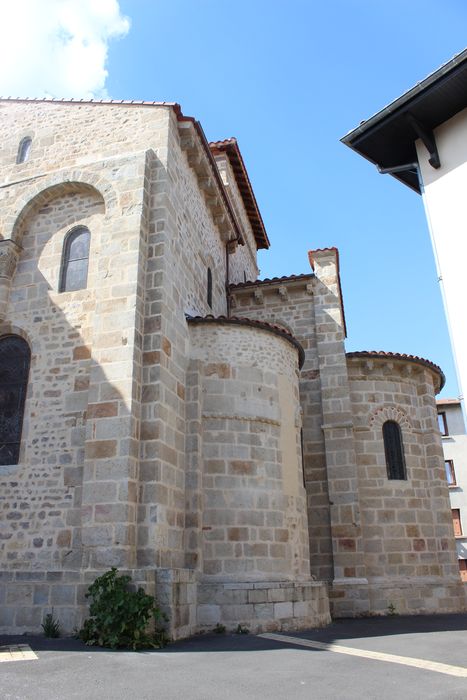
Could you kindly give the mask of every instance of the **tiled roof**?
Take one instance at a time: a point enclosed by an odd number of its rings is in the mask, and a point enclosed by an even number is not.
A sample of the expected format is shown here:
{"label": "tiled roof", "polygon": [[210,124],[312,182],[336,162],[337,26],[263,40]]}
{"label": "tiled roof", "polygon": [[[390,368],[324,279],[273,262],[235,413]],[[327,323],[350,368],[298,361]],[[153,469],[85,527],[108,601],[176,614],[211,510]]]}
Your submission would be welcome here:
{"label": "tiled roof", "polygon": [[212,154],[223,152],[227,154],[233,170],[255,238],[257,248],[269,248],[270,243],[264,225],[249,178],[245,165],[238,146],[237,140],[232,138],[214,142],[207,142],[199,122],[192,118],[184,116],[180,106],[177,102],[130,100],[118,100],[112,99],[106,100],[92,99],[40,98],[0,97],[0,101],[69,104],[104,105],[120,106],[169,107],[175,110],[177,118],[181,121],[192,121],[201,137],[203,145],[207,145]]}
{"label": "tiled roof", "polygon": [[[104,105],[134,107],[169,107],[173,109],[178,121],[192,123],[201,141],[204,150],[211,165],[215,179],[219,186],[222,197],[230,216],[231,221],[236,234],[236,238],[240,243],[244,242],[235,214],[229,200],[216,163],[214,159],[212,150],[206,138],[200,122],[192,117],[183,115],[180,104],[175,102],[153,101],[125,100],[98,100],[92,99],[38,98],[0,97],[0,102],[43,103],[82,105]],[[245,170],[245,176],[249,183],[248,176]]]}
{"label": "tiled roof", "polygon": [[441,398],[436,401],[437,405],[459,405],[461,404],[461,400],[457,398]]}
{"label": "tiled roof", "polygon": [[238,188],[242,197],[243,203],[250,222],[258,249],[265,249],[269,248],[270,244],[246,168],[236,139],[231,138],[220,141],[210,142],[209,146],[213,154],[225,153],[228,157],[235,176]]}
{"label": "tiled roof", "polygon": [[304,274],[295,275],[276,277],[270,278],[266,278],[262,280],[250,281],[234,284],[229,285],[229,288],[233,291],[240,289],[244,287],[257,286],[271,284],[275,284],[283,282],[299,280],[312,279],[316,276],[312,273],[306,273]]}
{"label": "tiled roof", "polygon": [[440,379],[440,390],[442,389],[445,383],[445,375],[439,366],[429,360],[416,356],[408,354],[371,350],[373,351],[363,351],[347,352],[345,357],[352,358],[369,358],[406,361],[424,365],[439,375]]}
{"label": "tiled roof", "polygon": [[261,321],[249,318],[230,316],[232,317],[207,315],[208,316],[187,316],[187,323],[209,323],[225,325],[241,325],[270,331],[284,338],[293,344],[299,352],[299,367],[301,368],[304,362],[305,357],[303,348],[293,335],[283,326],[265,321]]}
{"label": "tiled roof", "polygon": [[25,98],[8,96],[10,97],[0,97],[0,101],[23,102],[40,102],[84,104],[107,104],[118,105],[122,104],[128,106],[165,106],[178,108],[180,111],[180,105],[174,102],[154,101],[126,100],[120,100],[110,99],[106,100],[102,99],[85,99],[63,98],[48,98],[26,97]]}

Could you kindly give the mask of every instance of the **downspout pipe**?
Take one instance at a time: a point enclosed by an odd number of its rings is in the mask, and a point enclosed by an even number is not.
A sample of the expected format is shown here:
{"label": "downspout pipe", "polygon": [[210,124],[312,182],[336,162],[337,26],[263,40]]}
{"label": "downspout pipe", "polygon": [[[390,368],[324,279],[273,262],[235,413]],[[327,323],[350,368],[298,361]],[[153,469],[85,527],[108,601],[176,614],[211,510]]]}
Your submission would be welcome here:
{"label": "downspout pipe", "polygon": [[226,246],[226,277],[225,281],[226,293],[227,319],[230,317],[230,288],[229,290],[230,283],[229,260],[229,250],[231,241],[227,241]]}

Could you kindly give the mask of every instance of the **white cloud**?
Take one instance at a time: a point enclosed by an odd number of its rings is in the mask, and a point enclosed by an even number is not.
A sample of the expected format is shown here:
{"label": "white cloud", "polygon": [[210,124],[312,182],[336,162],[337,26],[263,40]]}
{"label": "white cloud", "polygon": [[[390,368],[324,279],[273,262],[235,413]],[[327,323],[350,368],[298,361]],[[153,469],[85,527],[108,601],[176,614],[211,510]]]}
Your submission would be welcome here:
{"label": "white cloud", "polygon": [[129,19],[121,14],[118,0],[0,0],[0,95],[8,97],[49,97],[102,98],[106,96],[105,84],[107,76],[106,65],[109,41],[126,35],[130,26]]}

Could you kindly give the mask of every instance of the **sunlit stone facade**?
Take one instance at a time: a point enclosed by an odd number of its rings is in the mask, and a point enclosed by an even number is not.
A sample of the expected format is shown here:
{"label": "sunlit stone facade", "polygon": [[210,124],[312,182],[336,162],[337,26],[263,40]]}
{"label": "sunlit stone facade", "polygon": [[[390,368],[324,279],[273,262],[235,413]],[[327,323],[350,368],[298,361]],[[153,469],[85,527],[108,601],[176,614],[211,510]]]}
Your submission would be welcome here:
{"label": "sunlit stone facade", "polygon": [[[235,140],[208,145],[198,123],[170,104],[103,104],[13,100],[0,102],[3,151],[0,163],[0,357],[18,337],[30,346],[30,367],[20,424],[14,391],[3,376],[0,452],[16,429],[20,440],[18,462],[0,465],[0,631],[38,631],[44,614],[53,608],[65,632],[80,624],[86,610],[85,591],[92,579],[114,565],[157,597],[169,616],[170,635],[179,637],[225,624],[229,629],[244,624],[252,630],[297,629],[329,623],[329,601],[336,615],[385,613],[389,604],[404,612],[460,610],[464,605],[456,561],[434,397],[443,376],[427,361],[399,356],[347,357],[337,250],[329,249],[310,253],[311,271],[295,277],[258,281],[256,251],[270,244]],[[62,284],[67,235],[80,228],[90,231],[89,258],[66,263],[86,265],[86,286],[70,291]],[[382,415],[401,424],[408,480],[388,482],[381,431]],[[17,148],[24,137],[32,138],[28,160],[17,164]]]}

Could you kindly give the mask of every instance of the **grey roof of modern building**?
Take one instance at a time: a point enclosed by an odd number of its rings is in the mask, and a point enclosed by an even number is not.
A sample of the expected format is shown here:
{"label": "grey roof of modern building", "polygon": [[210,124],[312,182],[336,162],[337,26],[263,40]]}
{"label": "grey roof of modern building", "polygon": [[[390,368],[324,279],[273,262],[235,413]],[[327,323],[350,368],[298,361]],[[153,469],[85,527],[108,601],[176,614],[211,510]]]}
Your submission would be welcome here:
{"label": "grey roof of modern building", "polygon": [[[418,161],[414,142],[420,137],[414,129],[413,117],[428,133],[467,107],[467,48],[395,100],[344,136],[341,141],[371,162],[383,168],[389,168]],[[420,194],[420,187],[416,170],[408,170],[403,172],[393,173],[394,177]]]}

